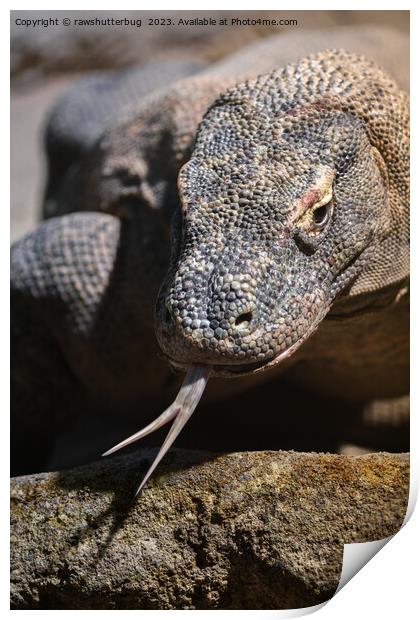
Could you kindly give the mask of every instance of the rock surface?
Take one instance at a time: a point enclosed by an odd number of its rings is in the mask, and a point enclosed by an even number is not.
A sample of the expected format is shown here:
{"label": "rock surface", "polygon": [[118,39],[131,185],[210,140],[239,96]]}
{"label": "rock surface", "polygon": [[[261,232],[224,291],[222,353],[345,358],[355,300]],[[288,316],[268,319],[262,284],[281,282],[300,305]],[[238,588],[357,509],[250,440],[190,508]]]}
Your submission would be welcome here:
{"label": "rock surface", "polygon": [[136,452],[66,471],[23,476],[12,480],[12,607],[24,609],[72,608],[83,609],[260,609],[305,607],[324,601],[332,596],[340,579],[343,543],[369,541],[384,538],[398,531],[404,519],[408,497],[409,465],[408,455],[381,453],[359,456],[286,452],[249,452],[218,456],[207,453],[173,450],[138,500],[133,502],[133,493],[155,451]]}

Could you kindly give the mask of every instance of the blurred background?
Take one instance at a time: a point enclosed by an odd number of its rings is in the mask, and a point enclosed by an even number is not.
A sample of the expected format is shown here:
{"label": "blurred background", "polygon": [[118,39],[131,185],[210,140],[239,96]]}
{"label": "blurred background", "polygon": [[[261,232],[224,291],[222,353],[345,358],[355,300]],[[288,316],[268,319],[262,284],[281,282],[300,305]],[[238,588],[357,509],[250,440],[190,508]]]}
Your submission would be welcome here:
{"label": "blurred background", "polygon": [[[212,63],[259,38],[292,30],[332,29],[342,25],[385,25],[409,34],[409,11],[337,11],[193,11],[164,12],[160,11],[11,11],[11,240],[16,240],[34,228],[39,218],[41,200],[45,181],[44,158],[42,146],[42,135],[47,111],[58,96],[76,79],[86,72],[118,69],[164,58],[192,58]],[[242,19],[277,18],[296,20],[299,24],[279,27],[253,25],[233,26],[147,26],[147,18],[172,17],[177,24],[179,18],[191,19],[205,16],[217,18],[237,16]],[[64,26],[61,21],[66,17],[86,19],[98,17],[143,19],[142,27],[128,26]],[[58,18],[59,25],[28,27],[16,25],[16,19]]]}

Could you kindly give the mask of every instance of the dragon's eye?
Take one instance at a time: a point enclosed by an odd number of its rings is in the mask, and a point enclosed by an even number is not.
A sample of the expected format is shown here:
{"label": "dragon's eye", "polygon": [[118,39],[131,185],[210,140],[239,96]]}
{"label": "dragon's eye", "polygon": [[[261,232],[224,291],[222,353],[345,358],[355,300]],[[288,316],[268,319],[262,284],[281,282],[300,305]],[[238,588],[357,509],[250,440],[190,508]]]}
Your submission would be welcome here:
{"label": "dragon's eye", "polygon": [[330,201],[326,204],[318,207],[312,212],[313,226],[316,229],[321,229],[325,227],[329,220],[332,205],[332,201]]}
{"label": "dragon's eye", "polygon": [[322,199],[313,205],[311,212],[311,227],[313,231],[319,231],[323,229],[329,221],[332,211],[333,202],[332,197],[332,190],[331,190],[325,194]]}

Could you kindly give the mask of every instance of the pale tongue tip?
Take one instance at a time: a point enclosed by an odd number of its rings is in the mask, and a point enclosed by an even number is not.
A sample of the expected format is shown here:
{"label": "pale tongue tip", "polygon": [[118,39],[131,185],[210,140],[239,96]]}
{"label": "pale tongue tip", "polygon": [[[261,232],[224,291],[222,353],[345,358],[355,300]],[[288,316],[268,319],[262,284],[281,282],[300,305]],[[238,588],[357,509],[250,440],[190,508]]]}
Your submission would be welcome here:
{"label": "pale tongue tip", "polygon": [[168,451],[194,411],[200,400],[210,375],[211,367],[209,366],[191,365],[188,370],[181,387],[175,400],[162,414],[151,423],[136,433],[121,442],[106,452],[101,456],[107,456],[142,438],[158,429],[170,421],[175,418],[172,426],[163,444],[135,494],[137,496],[143,488],[153,472]]}
{"label": "pale tongue tip", "polygon": [[209,367],[197,366],[191,366],[188,371],[181,388],[179,395],[181,394],[181,390],[185,387],[181,402],[178,402],[180,409],[164,442],[137,490],[135,496],[137,496],[144,487],[153,472],[173,444],[197,406],[200,400],[208,380],[211,369]]}

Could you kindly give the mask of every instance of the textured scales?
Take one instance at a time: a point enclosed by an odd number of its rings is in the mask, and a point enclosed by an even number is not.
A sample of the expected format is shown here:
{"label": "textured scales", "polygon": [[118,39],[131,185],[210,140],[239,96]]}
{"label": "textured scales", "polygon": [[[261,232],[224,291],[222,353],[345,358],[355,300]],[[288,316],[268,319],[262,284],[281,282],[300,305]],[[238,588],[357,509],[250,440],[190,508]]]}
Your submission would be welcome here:
{"label": "textured scales", "polygon": [[[173,367],[189,371],[186,388],[164,415],[121,445],[130,443],[175,416],[175,424],[151,469],[155,467],[195,407],[208,375],[237,377],[274,368],[302,385],[360,401],[404,395],[407,389],[408,171],[408,97],[385,72],[363,57],[344,51],[323,51],[270,72],[279,55],[278,38],[249,48],[244,71],[239,54],[201,73],[154,92],[125,111],[123,119],[81,149],[80,158],[67,165],[63,140],[63,162],[47,196],[47,215],[60,215],[14,246],[12,257],[12,294],[16,359],[13,369],[15,420],[23,436],[34,423],[48,443],[57,404],[64,413],[81,404],[129,415],[143,401],[146,413],[163,405],[167,368],[150,336],[159,281],[163,281],[158,298],[155,321],[159,344]],[[168,228],[171,217],[171,256],[166,277]],[[33,420],[20,417],[29,409]],[[100,213],[66,213],[96,210]]]}

